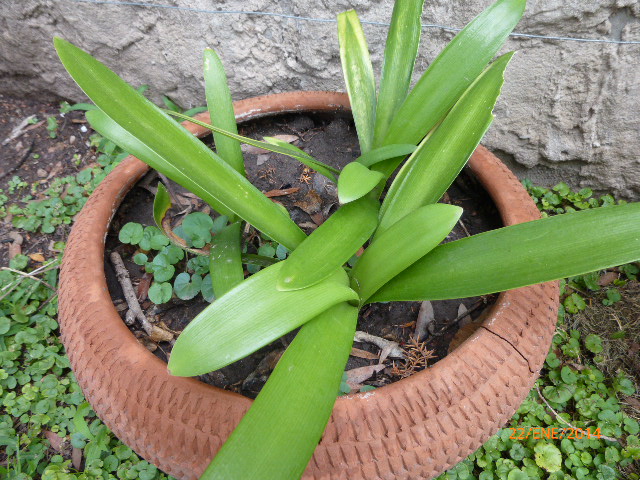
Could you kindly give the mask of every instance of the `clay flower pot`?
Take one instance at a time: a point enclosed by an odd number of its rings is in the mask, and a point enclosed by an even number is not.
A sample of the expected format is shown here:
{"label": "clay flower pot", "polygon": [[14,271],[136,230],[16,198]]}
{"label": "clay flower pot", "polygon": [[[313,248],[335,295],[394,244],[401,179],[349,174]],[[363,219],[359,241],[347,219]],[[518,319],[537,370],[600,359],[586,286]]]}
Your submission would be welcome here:
{"label": "clay flower pot", "polygon": [[[478,448],[510,418],[531,389],[548,352],[557,319],[558,285],[554,282],[503,292],[490,310],[481,328],[449,355],[430,368],[408,378],[373,391],[338,398],[326,431],[305,473],[305,478],[394,479],[431,478],[456,464]],[[149,170],[145,164],[130,155],[100,184],[76,219],[63,259],[60,289],[60,321],[62,338],[79,384],[97,414],[114,433],[140,455],[168,473],[182,479],[197,479],[250,406],[251,399],[207,385],[194,379],[169,376],[166,365],[144,348],[127,329],[111,302],[104,274],[104,242],[112,216],[129,190]],[[505,226],[540,218],[536,207],[516,177],[484,147],[478,147],[469,165],[497,206]],[[247,99],[235,103],[237,119],[243,121],[281,113],[350,110],[347,94],[324,92],[294,92]],[[188,123],[190,131],[200,136],[210,132]],[[199,115],[201,120],[208,121],[207,113]]]}

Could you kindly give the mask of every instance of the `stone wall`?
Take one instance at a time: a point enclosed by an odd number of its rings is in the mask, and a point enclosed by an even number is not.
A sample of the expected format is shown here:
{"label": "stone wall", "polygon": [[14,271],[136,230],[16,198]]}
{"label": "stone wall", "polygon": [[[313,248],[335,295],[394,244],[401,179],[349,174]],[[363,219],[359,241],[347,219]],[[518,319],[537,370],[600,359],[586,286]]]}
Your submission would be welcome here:
{"label": "stone wall", "polygon": [[[154,98],[166,94],[184,107],[204,104],[200,54],[207,45],[218,50],[226,64],[234,98],[295,89],[343,89],[335,23],[252,15],[199,13],[175,9],[90,3],[86,0],[0,0],[0,91],[10,94],[81,100],[83,96],[58,63],[50,39],[58,34],[95,55],[135,85],[150,84]],[[520,175],[546,185],[564,179],[575,186],[590,186],[629,198],[640,197],[640,46],[511,37],[505,48],[519,51],[508,69],[506,85],[496,110],[497,117],[484,143],[501,156]],[[516,31],[534,34],[614,40],[640,40],[640,4],[635,0],[530,0],[526,13]],[[385,22],[391,17],[392,1],[353,0],[277,2],[273,0],[147,0],[151,3],[199,9],[262,11],[332,20],[337,12],[350,8],[357,8],[363,20]],[[462,26],[487,6],[491,0],[426,0],[423,23]],[[453,34],[438,28],[425,28],[416,72],[420,74]],[[379,71],[386,32],[385,26],[365,25],[375,69]]]}

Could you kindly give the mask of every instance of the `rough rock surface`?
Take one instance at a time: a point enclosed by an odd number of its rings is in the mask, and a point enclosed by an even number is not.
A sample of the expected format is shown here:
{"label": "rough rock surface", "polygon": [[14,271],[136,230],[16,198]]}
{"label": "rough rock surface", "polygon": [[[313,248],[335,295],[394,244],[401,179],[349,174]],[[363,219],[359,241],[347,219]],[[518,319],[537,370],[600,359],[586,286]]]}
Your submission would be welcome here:
{"label": "rough rock surface", "polygon": [[[5,93],[35,95],[80,100],[84,97],[59,64],[50,40],[57,34],[88,50],[135,85],[150,84],[156,101],[164,93],[186,108],[204,103],[200,53],[207,46],[217,49],[225,61],[234,98],[297,89],[343,89],[335,23],[252,15],[199,13],[186,10],[101,3],[91,0],[4,0],[0,2],[0,89]],[[496,111],[497,117],[484,143],[500,155],[519,175],[547,185],[562,179],[576,186],[590,186],[629,198],[640,198],[640,45],[621,45],[512,37],[505,48],[519,50],[508,71],[506,85]],[[640,4],[635,0],[530,0],[525,16],[516,31],[535,34],[612,40],[640,40]],[[350,8],[358,9],[363,20],[385,23],[391,17],[392,1],[353,0],[278,2],[271,0],[231,0],[212,3],[207,0],[164,0],[151,3],[195,9],[262,11],[332,20],[337,12]],[[490,0],[427,0],[424,11],[423,22],[460,27],[488,5]],[[420,74],[453,34],[438,28],[425,28],[416,72]],[[379,71],[387,27],[376,25],[365,25],[375,69]]]}

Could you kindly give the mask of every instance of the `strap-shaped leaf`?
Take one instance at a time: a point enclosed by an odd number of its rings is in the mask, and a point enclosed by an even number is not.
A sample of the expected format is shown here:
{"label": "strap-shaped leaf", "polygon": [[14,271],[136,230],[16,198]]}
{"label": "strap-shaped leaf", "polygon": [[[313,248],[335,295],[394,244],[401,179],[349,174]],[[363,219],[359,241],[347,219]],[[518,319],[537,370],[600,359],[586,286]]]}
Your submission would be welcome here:
{"label": "strap-shaped leaf", "polygon": [[226,293],[244,280],[244,272],[242,263],[241,240],[242,231],[241,227],[241,223],[237,222],[227,226],[214,236],[211,243],[210,260],[210,266],[211,278],[214,294],[217,299],[221,297]]}
{"label": "strap-shaped leaf", "polygon": [[382,173],[372,171],[358,162],[351,162],[344,167],[340,174],[338,181],[338,197],[341,204],[345,204],[357,200],[373,190],[383,178]]}
{"label": "strap-shaped leaf", "polygon": [[337,180],[334,174],[340,171],[317,160],[302,150],[285,142],[277,143],[277,139],[273,139],[269,142],[263,142],[235,134],[185,115],[177,112],[166,111],[167,114],[186,120],[209,129],[220,134],[237,140],[243,143],[294,158],[297,160],[322,174],[334,182]]}
{"label": "strap-shaped leaf", "polygon": [[403,157],[412,153],[416,150],[416,146],[412,144],[394,144],[373,149],[357,158],[356,161],[368,167],[380,162],[386,160],[398,157]]}
{"label": "strap-shaped leaf", "polygon": [[386,136],[388,127],[395,114],[407,95],[410,85],[422,29],[421,18],[424,0],[405,0],[395,2],[390,26],[387,37],[376,112],[375,124],[374,145],[381,145]]}
{"label": "strap-shaped leaf", "polygon": [[268,381],[246,414],[203,475],[200,480],[223,479],[295,479],[300,478],[320,439],[327,423],[337,396],[342,375],[353,341],[357,318],[357,308],[341,303],[327,310],[303,326],[276,366]]}
{"label": "strap-shaped leaf", "polygon": [[[85,52],[60,38],[56,38],[54,42],[63,65],[78,84],[103,112],[124,131],[146,147],[144,160],[149,162],[151,166],[199,196],[220,212],[220,206],[226,207],[221,213],[233,212],[290,249],[294,249],[305,237],[304,233],[269,199],[205,145],[132,88],[104,65]],[[141,152],[128,150],[136,155]]]}
{"label": "strap-shaped leaf", "polygon": [[162,223],[165,216],[167,212],[171,207],[171,199],[168,191],[162,182],[159,182],[157,186],[157,190],[156,194],[154,198],[153,211],[154,220],[158,228],[162,230],[163,228]]}
{"label": "strap-shaped leaf", "polygon": [[402,217],[423,205],[437,202],[447,190],[468,160],[489,127],[493,119],[492,111],[499,95],[504,81],[504,71],[514,53],[509,53],[499,58],[489,67],[483,73],[462,96],[439,126],[419,147],[403,166],[389,189],[380,211],[381,220],[378,232],[383,232]]}
{"label": "strap-shaped leaf", "polygon": [[[232,99],[223,65],[217,53],[211,49],[204,49],[204,77],[206,98],[211,121],[213,125],[233,133],[238,133]],[[226,136],[213,132],[217,154],[242,175],[246,176],[243,156],[239,142]]]}
{"label": "strap-shaped leaf", "polygon": [[358,15],[353,9],[338,15],[338,35],[343,73],[351,105],[352,112],[362,153],[368,152],[373,146],[375,123],[376,99],[376,86],[367,43]]}
{"label": "strap-shaped leaf", "polygon": [[367,198],[363,198],[357,201],[349,203],[343,206],[331,216],[296,248],[284,262],[279,276],[277,288],[284,291],[304,289],[321,281],[337,270],[355,254],[371,235],[376,228],[377,222],[378,202]]}
{"label": "strap-shaped leaf", "polygon": [[[427,69],[395,115],[383,144],[404,143],[417,143],[435,126],[497,53],[508,36],[520,19],[524,11],[526,0],[498,0],[467,25],[447,46]],[[401,158],[376,165],[375,169],[384,173],[388,177],[400,163]]]}
{"label": "strap-shaped leaf", "polygon": [[439,203],[422,207],[407,215],[393,225],[385,232],[375,239],[358,260],[351,273],[352,284],[360,296],[362,303],[366,300],[383,285],[425,255],[439,244],[451,231],[462,214],[462,209],[457,206]]}
{"label": "strap-shaped leaf", "polygon": [[371,297],[370,302],[387,301],[418,301],[468,297],[482,295],[581,274],[630,262],[640,260],[640,202],[626,205],[601,208],[557,216],[511,226],[473,236],[437,247],[417,262],[390,281]]}
{"label": "strap-shaped leaf", "polygon": [[[190,182],[190,178],[184,175],[172,165],[167,163],[163,158],[150,148],[128,132],[101,110],[97,109],[86,112],[85,116],[92,128],[104,137],[109,139],[126,151],[134,155],[138,158],[175,181],[182,184],[186,189]],[[232,214],[228,208],[211,195],[208,195],[207,201],[217,212]],[[206,192],[202,194],[207,196]]]}
{"label": "strap-shaped leaf", "polygon": [[203,374],[223,367],[248,355],[308,321],[335,304],[357,299],[357,294],[348,287],[348,277],[342,269],[334,269],[334,273],[324,281],[305,289],[294,291],[280,291],[275,287],[284,263],[280,262],[257,273],[241,283],[201,312],[187,327],[178,338],[173,348],[168,367],[172,375],[191,376]]}

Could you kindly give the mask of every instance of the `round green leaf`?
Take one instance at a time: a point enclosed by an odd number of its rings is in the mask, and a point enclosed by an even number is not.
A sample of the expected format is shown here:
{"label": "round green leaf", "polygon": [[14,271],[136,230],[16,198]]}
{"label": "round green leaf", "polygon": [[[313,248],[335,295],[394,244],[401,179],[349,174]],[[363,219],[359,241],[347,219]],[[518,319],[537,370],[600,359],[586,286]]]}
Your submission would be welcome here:
{"label": "round green leaf", "polygon": [[182,224],[183,231],[190,237],[194,247],[201,248],[206,244],[210,242],[212,237],[211,232],[214,223],[210,216],[202,212],[195,212],[186,216]]}
{"label": "round green leaf", "polygon": [[507,480],[529,480],[529,478],[528,474],[519,469],[515,468],[517,469],[512,469],[509,473],[507,477]]}
{"label": "round green leaf", "polygon": [[11,259],[9,263],[10,268],[21,271],[25,269],[27,266],[29,262],[29,257],[27,256],[22,254],[18,254]]}
{"label": "round green leaf", "polygon": [[152,269],[154,276],[154,280],[158,282],[165,282],[171,279],[175,273],[175,267],[169,263],[166,256],[162,254],[158,254],[154,259],[152,263]]}
{"label": "round green leaf", "polygon": [[521,443],[514,443],[511,448],[509,452],[511,459],[518,461],[522,460],[525,457],[526,453],[524,447]]}
{"label": "round green leaf", "polygon": [[134,263],[141,266],[146,264],[148,260],[148,258],[146,254],[142,253],[137,253],[133,258]]}
{"label": "round green leaf", "polygon": [[279,260],[283,260],[286,259],[287,255],[288,255],[289,251],[286,247],[280,244],[279,244],[277,248],[276,249],[276,256]]}
{"label": "round green leaf", "polygon": [[546,362],[549,367],[553,369],[557,368],[561,363],[561,362],[557,357],[557,356],[554,352],[550,352],[547,357]]}
{"label": "round green leaf", "polygon": [[631,435],[635,435],[639,433],[640,431],[640,424],[634,419],[629,417],[625,417],[623,420],[624,426],[625,431]]}
{"label": "round green leaf", "polygon": [[552,444],[544,443],[539,443],[534,447],[535,455],[535,461],[538,466],[544,469],[548,472],[555,472],[560,470],[562,465],[562,456],[560,450]]}
{"label": "round green leaf", "polygon": [[205,256],[196,256],[192,258],[187,262],[187,268],[191,270],[195,273],[199,275],[204,275],[209,273],[209,258]]}
{"label": "round green leaf", "polygon": [[566,385],[560,385],[558,386],[548,386],[544,388],[543,393],[546,398],[550,401],[556,403],[563,403],[568,401],[572,397],[574,392],[574,388]]}
{"label": "round green leaf", "polygon": [[569,366],[564,366],[561,371],[561,377],[563,381],[564,382],[568,384],[575,384],[578,378],[578,377]]}
{"label": "round green leaf", "polygon": [[182,249],[174,245],[169,245],[162,249],[160,254],[165,256],[169,264],[173,265],[183,259],[185,254]]}
{"label": "round green leaf", "polygon": [[597,354],[603,351],[602,341],[599,335],[591,334],[586,337],[585,341],[585,345],[587,349],[593,353]]}
{"label": "round green leaf", "polygon": [[276,254],[276,250],[270,243],[266,243],[261,246],[260,246],[258,250],[258,254],[263,256],[270,257],[274,257]]}
{"label": "round green leaf", "polygon": [[201,292],[203,297],[206,301],[210,303],[215,300],[215,296],[212,283],[211,276],[212,275],[208,274],[202,279]]}
{"label": "round green leaf", "polygon": [[615,480],[618,476],[615,470],[609,466],[602,464],[598,466],[598,477],[596,477],[600,480]]}
{"label": "round green leaf", "polygon": [[183,300],[189,300],[195,297],[200,292],[202,284],[202,277],[196,274],[191,276],[187,273],[183,272],[177,276],[174,282],[174,289],[177,296]]}
{"label": "round green leaf", "polygon": [[0,317],[0,335],[3,335],[9,331],[10,327],[10,323],[11,323],[9,318],[5,316],[1,316],[3,317]]}
{"label": "round green leaf", "polygon": [[149,299],[156,304],[162,304],[167,302],[171,299],[172,295],[172,289],[171,284],[167,283],[158,283],[154,282],[149,289],[148,294]]}
{"label": "round green leaf", "polygon": [[143,227],[138,223],[133,222],[129,222],[123,226],[119,233],[119,239],[122,243],[136,245],[142,240],[143,236]]}
{"label": "round green leaf", "polygon": [[150,238],[150,245],[151,249],[157,250],[161,250],[163,247],[167,246],[170,242],[169,238],[167,237],[163,234],[158,234]]}

